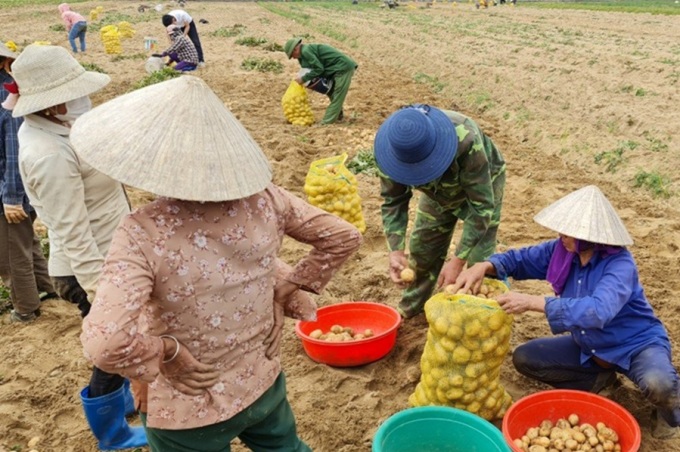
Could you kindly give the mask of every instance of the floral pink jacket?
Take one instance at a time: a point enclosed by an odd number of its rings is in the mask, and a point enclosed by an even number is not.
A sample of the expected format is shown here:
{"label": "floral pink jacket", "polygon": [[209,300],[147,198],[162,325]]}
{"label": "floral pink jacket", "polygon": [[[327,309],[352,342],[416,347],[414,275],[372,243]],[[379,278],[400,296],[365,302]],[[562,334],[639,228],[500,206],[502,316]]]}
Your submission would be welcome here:
{"label": "floral pink jacket", "polygon": [[[115,234],[103,270],[91,312],[85,319],[81,339],[87,356],[98,368],[146,383],[147,422],[150,427],[166,429],[187,429],[209,425],[229,419],[249,406],[271,386],[281,371],[280,359],[266,359],[263,342],[273,326],[273,289],[279,266],[277,257],[284,235],[313,247],[290,271],[286,279],[311,292],[319,293],[339,268],[363,241],[360,233],[352,225],[305,202],[280,187],[271,184],[266,190],[245,199],[215,203],[206,203],[159,199],[137,210],[124,219]],[[221,380],[202,396],[189,396],[174,389],[160,371],[163,347],[159,335],[173,335],[201,362],[213,364],[222,372]],[[288,315],[313,318],[315,312],[304,292],[297,292],[297,301],[286,309]]]}

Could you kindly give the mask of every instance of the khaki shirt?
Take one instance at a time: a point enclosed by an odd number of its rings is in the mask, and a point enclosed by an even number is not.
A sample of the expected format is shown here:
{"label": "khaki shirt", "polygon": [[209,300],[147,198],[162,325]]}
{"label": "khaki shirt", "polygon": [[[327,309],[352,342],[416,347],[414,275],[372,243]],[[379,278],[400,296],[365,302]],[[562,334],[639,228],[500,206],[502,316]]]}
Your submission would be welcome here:
{"label": "khaki shirt", "polygon": [[19,169],[30,202],[47,228],[50,241],[49,272],[51,276],[75,276],[79,283],[87,291],[89,300],[93,300],[99,275],[115,229],[129,210],[126,196],[122,185],[88,165],[77,156],[69,141],[70,129],[36,115],[27,115],[18,133],[19,145]]}

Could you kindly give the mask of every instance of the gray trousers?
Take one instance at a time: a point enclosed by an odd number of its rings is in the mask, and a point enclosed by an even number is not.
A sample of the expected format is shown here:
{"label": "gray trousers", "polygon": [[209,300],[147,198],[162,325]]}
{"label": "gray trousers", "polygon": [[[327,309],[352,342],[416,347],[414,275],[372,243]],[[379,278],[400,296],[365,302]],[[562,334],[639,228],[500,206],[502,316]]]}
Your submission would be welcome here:
{"label": "gray trousers", "polygon": [[55,292],[48,273],[47,263],[42,251],[40,241],[33,228],[33,223],[37,217],[33,211],[29,217],[17,224],[9,224],[3,213],[0,213],[0,276],[6,286],[10,288],[11,300],[14,310],[20,314],[33,314],[39,307],[40,303],[39,292]]}

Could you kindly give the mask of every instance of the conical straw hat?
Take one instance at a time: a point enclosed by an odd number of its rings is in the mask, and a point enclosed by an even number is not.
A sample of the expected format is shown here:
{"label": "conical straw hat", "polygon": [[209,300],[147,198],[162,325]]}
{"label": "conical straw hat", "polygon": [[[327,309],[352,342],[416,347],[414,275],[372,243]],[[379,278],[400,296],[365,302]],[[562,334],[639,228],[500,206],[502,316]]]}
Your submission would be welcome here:
{"label": "conical straw hat", "polygon": [[204,201],[222,201],[244,198],[263,190],[271,181],[272,175],[266,156],[248,132],[203,80],[192,76],[183,76],[132,92],[105,103],[85,114],[76,121],[69,136],[78,154],[94,168],[125,184],[159,195],[183,200]]}
{"label": "conical straw hat", "polygon": [[540,225],[564,235],[598,244],[618,246],[632,245],[633,241],[620,218],[611,204],[597,187],[591,185],[573,192],[550,205],[537,214],[533,219]]}

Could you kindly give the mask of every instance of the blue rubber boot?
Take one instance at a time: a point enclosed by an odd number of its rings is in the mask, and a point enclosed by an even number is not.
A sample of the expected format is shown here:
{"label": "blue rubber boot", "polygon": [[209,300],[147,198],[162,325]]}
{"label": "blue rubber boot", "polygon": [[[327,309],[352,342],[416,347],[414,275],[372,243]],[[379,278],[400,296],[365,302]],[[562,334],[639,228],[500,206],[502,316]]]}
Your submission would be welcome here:
{"label": "blue rubber boot", "polygon": [[87,421],[95,437],[98,441],[100,450],[115,450],[146,446],[148,442],[143,427],[130,427],[125,418],[125,384],[114,392],[97,398],[89,398],[89,386],[84,388],[80,395]]}
{"label": "blue rubber boot", "polygon": [[125,379],[123,387],[124,399],[124,405],[125,409],[124,411],[125,417],[136,413],[135,404],[133,396],[130,389],[130,381],[127,379]]}

